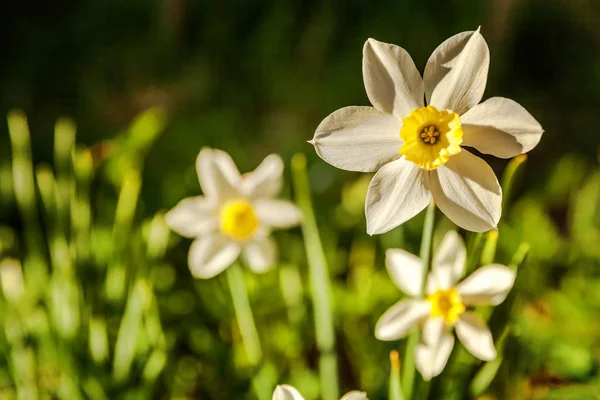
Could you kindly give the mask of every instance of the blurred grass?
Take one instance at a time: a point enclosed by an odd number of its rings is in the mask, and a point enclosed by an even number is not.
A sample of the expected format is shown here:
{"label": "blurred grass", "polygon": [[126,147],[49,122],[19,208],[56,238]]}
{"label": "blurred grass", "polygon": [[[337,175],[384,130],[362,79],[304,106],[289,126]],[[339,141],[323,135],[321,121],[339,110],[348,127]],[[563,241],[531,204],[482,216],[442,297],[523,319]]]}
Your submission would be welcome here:
{"label": "blurred grass", "polygon": [[[323,116],[342,106],[368,104],[361,78],[361,47],[368,36],[404,46],[422,69],[431,51],[449,35],[481,25],[492,54],[487,96],[512,97],[529,110],[548,131],[511,180],[498,236],[466,234],[471,270],[481,260],[510,264],[526,242],[530,245],[508,315],[508,326],[492,317],[496,342],[505,350],[501,364],[478,365],[473,358],[455,356],[457,369],[446,371],[438,382],[450,381],[458,374],[476,378],[467,389],[485,399],[600,399],[600,176],[596,114],[600,106],[600,7],[592,0],[573,2],[535,0],[350,2],[188,2],[177,0],[110,2],[86,1],[3,5],[1,32],[7,40],[0,44],[0,112],[9,118],[0,128],[0,383],[0,398],[125,399],[147,398],[248,399],[252,368],[248,368],[225,276],[208,281],[192,281],[186,263],[187,241],[168,234],[160,212],[199,190],[193,161],[201,145],[219,147],[231,152],[243,171],[252,169],[268,152],[280,152],[288,162],[294,153],[306,152],[308,177],[331,283],[336,351],[342,393],[352,389],[367,390],[371,399],[387,398],[390,350],[404,351],[406,343],[379,343],[373,336],[374,321],[400,296],[383,269],[383,249],[398,246],[417,254],[424,215],[383,236],[369,237],[365,234],[364,197],[370,176],[338,171],[318,160],[306,142]],[[262,276],[244,274],[267,364],[263,372],[270,381],[295,384],[308,399],[320,397],[318,363],[320,346],[315,336],[307,261],[299,229],[278,233],[282,265]],[[442,218],[435,229],[434,248],[451,224]],[[499,173],[507,162],[491,159]],[[432,384],[432,397],[445,388]],[[288,178],[285,196],[293,194]]]}

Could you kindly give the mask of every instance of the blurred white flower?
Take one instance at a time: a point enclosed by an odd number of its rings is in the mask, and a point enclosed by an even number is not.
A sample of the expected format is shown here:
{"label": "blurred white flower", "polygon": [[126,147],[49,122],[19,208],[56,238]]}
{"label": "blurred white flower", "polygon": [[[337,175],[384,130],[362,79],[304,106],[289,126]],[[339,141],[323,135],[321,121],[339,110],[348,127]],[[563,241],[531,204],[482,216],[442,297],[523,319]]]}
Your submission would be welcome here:
{"label": "blurred white flower", "polygon": [[488,47],[479,30],[460,33],[446,40],[431,54],[422,78],[409,54],[399,46],[368,39],[363,48],[363,76],[367,94],[373,107],[350,106],[337,110],[323,120],[311,141],[320,157],[333,166],[350,171],[377,172],[371,181],[366,200],[367,233],[372,234],[384,233],[412,218],[421,211],[433,200],[447,217],[459,226],[470,231],[486,231],[496,227],[501,215],[501,188],[493,171],[487,163],[460,146],[473,147],[483,153],[506,159],[529,151],[537,145],[543,132],[541,125],[519,104],[510,99],[494,97],[480,104],[486,84],[490,57]]}
{"label": "blurred white flower", "polygon": [[268,155],[255,170],[242,176],[230,156],[221,150],[205,148],[199,152],[196,163],[197,172],[204,195],[184,199],[166,215],[165,220],[170,228],[184,237],[195,238],[189,251],[188,262],[193,275],[205,279],[214,277],[233,263],[241,253],[249,267],[256,273],[264,272],[276,263],[277,251],[275,241],[269,236],[273,228],[287,228],[298,224],[301,216],[297,207],[292,202],[275,199],[282,187],[283,162],[278,155]]}
{"label": "blurred white flower", "polygon": [[[287,385],[278,385],[275,390],[273,394],[272,400],[304,400],[303,396],[293,386]],[[366,393],[357,391],[352,391],[343,396],[340,400],[368,400]]]}
{"label": "blurred white flower", "polygon": [[425,298],[420,298],[425,277],[421,259],[401,249],[389,249],[386,254],[386,263],[389,274],[397,287],[407,295],[415,298],[402,300],[395,304],[382,315],[375,328],[375,334],[378,339],[387,341],[400,339],[414,326],[419,325],[422,331],[422,342],[417,346],[415,354],[417,368],[425,379],[429,379],[442,373],[454,344],[454,336],[450,333],[453,326],[458,337],[467,350],[476,357],[485,361],[493,360],[496,356],[496,351],[491,333],[483,320],[466,308],[470,306],[483,305],[497,305],[503,302],[514,283],[516,273],[504,265],[492,264],[481,267],[468,277],[460,282],[465,270],[466,251],[462,238],[453,230],[446,235],[433,259],[431,272],[427,277]]}

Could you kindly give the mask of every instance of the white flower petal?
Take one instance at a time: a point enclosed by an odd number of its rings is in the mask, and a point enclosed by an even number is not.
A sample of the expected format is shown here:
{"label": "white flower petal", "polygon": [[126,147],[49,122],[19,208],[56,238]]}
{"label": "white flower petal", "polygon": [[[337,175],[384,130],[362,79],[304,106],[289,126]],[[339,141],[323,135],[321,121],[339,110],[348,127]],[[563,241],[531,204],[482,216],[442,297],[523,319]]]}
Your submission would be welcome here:
{"label": "white flower petal", "polygon": [[429,59],[424,72],[424,78],[426,97],[429,104],[441,109],[447,109],[462,114],[479,103],[483,95],[485,89],[489,65],[489,50],[487,44],[478,30],[473,32],[463,32],[451,37],[438,46]]}
{"label": "white flower petal", "polygon": [[226,153],[220,150],[207,148],[203,148],[198,155],[196,162],[196,168],[200,183],[205,196],[221,201],[232,198],[241,197],[238,189],[241,179],[239,172],[230,156]]}
{"label": "white flower petal", "polygon": [[430,183],[434,200],[442,212],[458,226],[467,230],[477,232],[487,231],[496,228],[501,215],[502,191],[497,179],[492,169],[485,161],[463,149],[460,153],[450,158],[448,162],[430,173]]}
{"label": "white flower petal", "polygon": [[365,392],[355,391],[351,391],[343,396],[340,400],[368,400],[367,395]]}
{"label": "white flower petal", "polygon": [[433,271],[444,269],[449,269],[448,273],[449,285],[454,285],[463,276],[465,267],[466,257],[466,248],[462,237],[455,231],[449,231],[444,237],[433,259]]}
{"label": "white flower petal", "polygon": [[424,87],[422,78],[408,52],[399,46],[385,43],[370,38],[365,43],[363,50],[363,75],[365,86],[369,99],[375,108],[387,114],[392,114],[400,120],[408,115],[416,108],[423,107]]}
{"label": "white flower petal", "polygon": [[505,266],[497,264],[489,264],[478,269],[463,281],[457,285],[457,289],[466,305],[477,305],[482,304],[497,305],[504,301],[506,297],[512,288],[516,277],[516,272]]}
{"label": "white flower petal", "polygon": [[297,389],[292,386],[288,385],[278,385],[273,393],[272,400],[304,400],[304,399]]}
{"label": "white flower petal", "polygon": [[323,160],[336,167],[345,170],[365,172],[373,172],[377,170],[383,165],[399,157],[399,151],[402,144],[400,137],[401,121],[390,115],[385,114],[371,107],[362,107],[352,106],[337,110],[324,119],[317,128],[313,140],[309,142],[314,145],[316,152]]}
{"label": "white flower petal", "polygon": [[273,267],[277,260],[277,247],[275,241],[270,237],[256,237],[256,238],[246,243],[243,248],[243,255],[250,269],[257,273],[262,273]]}
{"label": "white flower petal", "polygon": [[263,199],[259,199],[254,202],[255,211],[260,222],[269,226],[277,228],[288,228],[299,224],[301,217],[301,213],[296,205],[289,201],[273,199]]}
{"label": "white flower petal", "polygon": [[443,334],[437,346],[428,346],[424,344],[419,344],[415,350],[415,359],[417,368],[425,380],[429,380],[441,373],[445,367],[454,345],[454,337],[449,334]]}
{"label": "white flower petal", "polygon": [[367,225],[367,233],[371,235],[384,233],[400,225],[415,216],[427,206],[431,200],[431,193],[429,189],[428,174],[425,173],[413,163],[404,159],[404,157],[384,165],[375,175],[369,185],[365,206]]}
{"label": "white flower petal", "polygon": [[470,353],[481,360],[486,361],[490,361],[496,358],[496,351],[491,333],[485,323],[477,316],[470,312],[464,312],[459,317],[455,324],[455,328],[457,335],[461,342]]}
{"label": "white flower petal", "polygon": [[422,300],[402,300],[391,307],[381,316],[376,325],[375,330],[375,336],[380,340],[389,341],[398,339],[406,335],[407,331],[418,323],[422,319],[428,315],[431,309],[430,303]]}
{"label": "white flower petal", "polygon": [[218,227],[218,217],[216,204],[212,201],[202,196],[196,196],[183,199],[172,209],[165,215],[165,221],[171,230],[175,231],[182,236],[190,238],[200,236],[215,231]]}
{"label": "white flower petal", "polygon": [[482,153],[489,154],[502,158],[510,158],[532,150],[539,142],[544,131],[542,127],[528,111],[516,102],[506,98],[494,97],[472,108],[461,117],[463,133],[463,145],[473,147]]}
{"label": "white flower petal", "polygon": [[441,339],[444,332],[444,319],[441,317],[430,317],[426,319],[422,329],[422,337],[423,341],[427,346],[432,347],[437,347]]}
{"label": "white flower petal", "polygon": [[440,288],[439,288],[435,277],[433,271],[431,273],[427,274],[425,292],[427,296],[429,296],[436,292],[436,291],[442,289]]}
{"label": "white flower petal", "polygon": [[386,252],[386,266],[389,274],[396,286],[404,293],[412,297],[419,297],[421,293],[424,277],[423,264],[420,258],[402,249],[388,249]]}
{"label": "white flower petal", "polygon": [[255,170],[244,175],[241,184],[241,192],[250,197],[274,197],[278,195],[281,190],[283,183],[282,177],[284,166],[283,162],[280,156],[276,154],[271,154],[265,158]]}
{"label": "white flower petal", "polygon": [[430,275],[433,279],[433,286],[436,287],[434,291],[439,290],[448,290],[454,285],[455,281],[453,277],[453,265],[447,263],[445,264],[435,264]]}
{"label": "white flower petal", "polygon": [[224,237],[219,235],[212,235],[199,238],[193,241],[190,248],[188,256],[188,262],[192,273],[195,277],[203,279],[211,278],[217,275],[233,263],[240,254],[241,248],[239,244]]}

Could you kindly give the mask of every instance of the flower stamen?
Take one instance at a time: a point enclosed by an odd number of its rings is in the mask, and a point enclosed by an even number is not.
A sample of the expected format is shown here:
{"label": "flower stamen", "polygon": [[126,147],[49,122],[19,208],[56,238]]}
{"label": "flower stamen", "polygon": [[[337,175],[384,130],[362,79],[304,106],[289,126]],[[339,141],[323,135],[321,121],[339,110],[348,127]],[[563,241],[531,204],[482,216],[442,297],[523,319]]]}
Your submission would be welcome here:
{"label": "flower stamen", "polygon": [[222,233],[236,240],[241,241],[247,240],[254,234],[258,227],[259,221],[253,208],[251,203],[244,199],[227,202],[221,209],[220,214],[220,229]]}
{"label": "flower stamen", "polygon": [[431,125],[429,126],[424,128],[420,135],[421,139],[427,144],[435,144],[437,140],[440,133],[436,126],[435,125]]}
{"label": "flower stamen", "polygon": [[446,290],[439,290],[426,298],[431,304],[431,317],[442,317],[445,324],[453,324],[465,310],[465,307],[462,301],[462,299],[456,288],[453,287]]}
{"label": "flower stamen", "polygon": [[404,118],[400,134],[403,144],[399,151],[409,161],[415,163],[418,167],[430,171],[443,165],[454,155],[458,154],[461,150],[463,132],[459,115],[449,110],[439,110],[432,106],[417,108],[408,116]]}

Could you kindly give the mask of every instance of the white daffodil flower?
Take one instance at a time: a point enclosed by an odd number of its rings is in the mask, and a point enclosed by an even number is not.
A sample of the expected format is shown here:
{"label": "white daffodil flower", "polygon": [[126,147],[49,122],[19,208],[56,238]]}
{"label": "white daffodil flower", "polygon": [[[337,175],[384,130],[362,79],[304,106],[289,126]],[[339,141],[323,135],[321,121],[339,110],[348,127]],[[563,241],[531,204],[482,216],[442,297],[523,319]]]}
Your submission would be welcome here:
{"label": "white daffodil flower", "polygon": [[496,227],[501,215],[502,190],[493,171],[487,163],[461,146],[472,147],[483,153],[502,158],[510,158],[529,151],[537,145],[543,133],[542,127],[522,106],[510,99],[494,97],[479,104],[485,89],[490,58],[487,44],[478,30],[460,33],[446,40],[431,54],[422,78],[409,54],[399,46],[368,39],[363,48],[363,76],[367,94],[374,107],[352,106],[337,110],[323,120],[316,130],[312,143],[320,157],[333,166],[350,171],[377,172],[370,183],[366,201],[367,233],[372,234],[384,233],[412,218],[421,211],[433,200],[447,217],[460,227],[472,231],[486,231]]}
{"label": "white daffodil flower", "polygon": [[[304,400],[303,396],[299,393],[297,389],[292,386],[288,385],[278,385],[273,393],[272,400]],[[366,393],[357,391],[352,391],[343,396],[340,400],[368,400]]]}
{"label": "white daffodil flower", "polygon": [[214,277],[233,263],[241,253],[250,268],[257,273],[263,272],[276,263],[277,251],[275,241],[268,236],[273,228],[287,228],[299,224],[301,213],[294,204],[288,201],[275,199],[282,187],[283,162],[278,155],[268,155],[255,170],[242,176],[230,156],[221,150],[205,148],[199,152],[196,163],[196,169],[204,195],[184,199],[166,214],[165,220],[170,228],[184,237],[195,238],[189,251],[188,262],[193,275],[205,279]]}
{"label": "white daffodil flower", "polygon": [[516,273],[504,265],[492,264],[481,267],[468,277],[460,282],[465,270],[466,249],[460,236],[452,230],[445,236],[432,262],[432,271],[427,277],[425,298],[421,298],[422,287],[425,278],[421,259],[401,249],[389,249],[386,254],[386,263],[388,271],[393,281],[399,289],[412,298],[399,301],[383,314],[376,325],[375,334],[379,340],[391,341],[401,338],[414,326],[420,326],[422,333],[422,342],[417,346],[415,354],[416,366],[424,378],[428,380],[440,374],[447,362],[454,344],[454,337],[451,333],[452,326],[456,330],[457,336],[468,351],[476,357],[485,361],[493,360],[496,356],[496,351],[491,333],[483,320],[466,308],[471,306],[482,305],[497,305],[503,302],[514,283]]}

